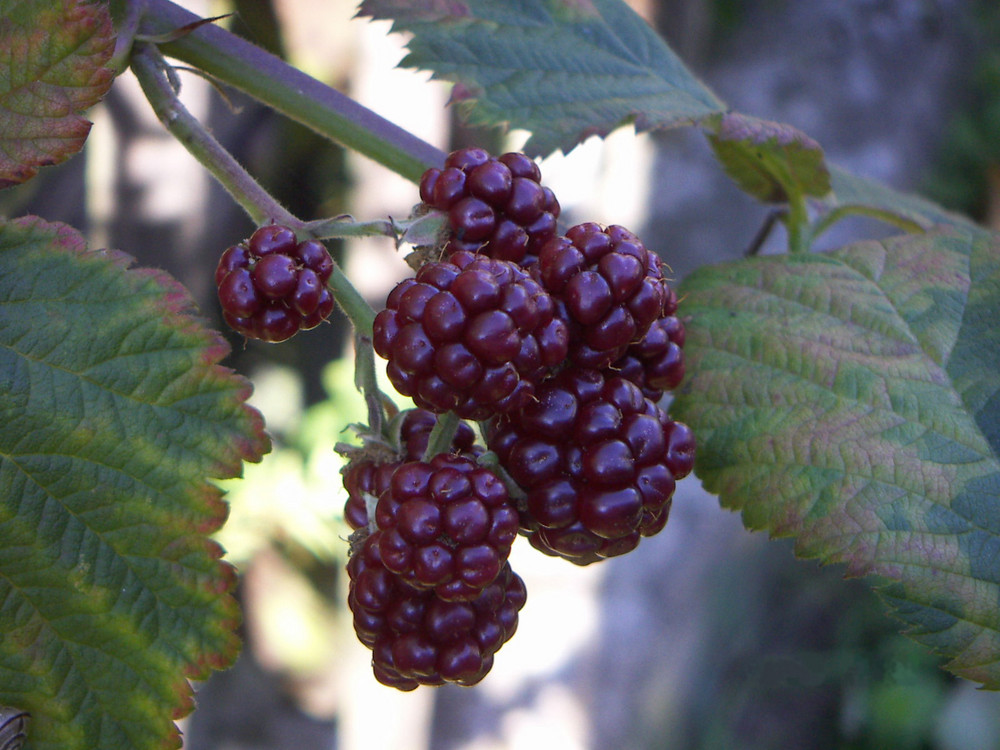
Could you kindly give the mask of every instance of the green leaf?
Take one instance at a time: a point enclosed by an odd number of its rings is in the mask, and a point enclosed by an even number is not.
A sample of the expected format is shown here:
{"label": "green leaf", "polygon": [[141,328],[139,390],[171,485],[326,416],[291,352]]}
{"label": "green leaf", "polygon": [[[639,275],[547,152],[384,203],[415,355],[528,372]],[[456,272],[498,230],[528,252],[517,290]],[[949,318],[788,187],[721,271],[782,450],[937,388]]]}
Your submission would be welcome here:
{"label": "green leaf", "polygon": [[524,150],[532,155],[545,156],[559,149],[567,152],[592,135],[604,136],[622,124],[633,123],[637,131],[694,124],[725,107],[683,64],[656,33],[621,0],[503,0],[363,0],[358,14],[378,19],[393,19],[393,31],[413,33],[402,66],[430,70],[435,77],[458,83],[452,97],[473,125],[504,126],[532,131]]}
{"label": "green leaf", "polygon": [[188,293],[163,272],[127,269],[129,259],[120,253],[87,249],[79,233],[68,227],[31,218],[0,224],[0,704],[31,712],[30,746],[36,750],[177,748],[180,740],[171,719],[191,709],[191,690],[185,678],[201,679],[232,662],[238,650],[238,607],[229,593],[235,578],[231,567],[220,560],[222,549],[207,537],[224,523],[228,508],[209,478],[237,477],[245,460],[259,460],[268,445],[259,414],[246,405],[249,384],[217,363],[229,351],[222,338],[192,318]]}
{"label": "green leaf", "polygon": [[794,196],[824,197],[830,190],[830,174],[825,162],[823,150],[816,141],[790,125],[766,121],[737,113],[728,113],[711,119],[708,129],[708,137],[716,156],[729,176],[747,193],[764,202],[784,203]]}
{"label": "green leaf", "polygon": [[673,416],[691,425],[699,439],[696,473],[725,506],[742,510],[745,525],[779,536],[795,535],[797,555],[846,564],[848,575],[876,575],[882,593],[914,638],[950,659],[948,668],[959,675],[1000,689],[1000,336],[995,321],[1000,302],[1000,237],[940,227],[927,233],[853,245],[831,253],[760,257],[698,270],[682,283],[683,314],[689,317],[686,349],[690,376],[672,407]]}
{"label": "green leaf", "polygon": [[85,0],[0,0],[0,49],[3,53],[0,63],[0,189],[21,183],[36,175],[38,167],[57,164],[80,150],[89,132],[90,123],[79,114],[102,98],[113,80],[112,71],[105,66],[114,52],[113,28],[107,4]]}

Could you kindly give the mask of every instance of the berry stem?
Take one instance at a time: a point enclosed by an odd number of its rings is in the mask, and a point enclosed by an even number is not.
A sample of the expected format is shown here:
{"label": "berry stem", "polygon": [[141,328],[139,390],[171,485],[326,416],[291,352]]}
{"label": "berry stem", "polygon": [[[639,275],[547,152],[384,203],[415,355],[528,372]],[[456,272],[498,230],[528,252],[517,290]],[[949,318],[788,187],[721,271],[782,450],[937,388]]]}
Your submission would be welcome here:
{"label": "berry stem", "polygon": [[146,42],[137,42],[134,46],[131,61],[131,68],[158,118],[171,134],[200,162],[204,165],[248,214],[258,227],[272,220],[298,230],[303,224],[275,200],[200,123],[181,103],[168,73],[169,67],[155,46]]}
{"label": "berry stem", "polygon": [[[445,157],[442,151],[388,121],[337,91],[291,66],[276,57],[214,24],[206,24],[160,46],[164,53],[197,68],[222,82],[232,86],[341,145],[365,155],[413,182],[417,182],[428,167],[441,167]],[[142,31],[148,34],[163,34],[196,22],[198,17],[166,0],[148,0]]]}
{"label": "berry stem", "polygon": [[435,456],[442,453],[450,453],[459,422],[457,415],[452,411],[437,415],[437,420],[429,435],[427,447],[422,458],[423,461],[428,462]]}
{"label": "berry stem", "polygon": [[811,234],[814,240],[824,233],[839,221],[850,216],[863,216],[879,220],[897,227],[909,233],[921,233],[925,231],[925,227],[894,212],[861,205],[843,205],[831,210],[816,221],[812,227]]}
{"label": "berry stem", "polygon": [[355,385],[362,394],[366,403],[368,414],[368,424],[372,431],[378,434],[382,434],[386,416],[383,404],[384,397],[378,385],[375,364],[375,356],[370,335],[363,335],[356,332],[355,337]]}
{"label": "berry stem", "polygon": [[798,191],[789,196],[787,214],[783,217],[788,231],[788,245],[790,253],[803,253],[809,251],[812,240],[811,230],[808,213],[808,208],[805,196],[802,192]]}

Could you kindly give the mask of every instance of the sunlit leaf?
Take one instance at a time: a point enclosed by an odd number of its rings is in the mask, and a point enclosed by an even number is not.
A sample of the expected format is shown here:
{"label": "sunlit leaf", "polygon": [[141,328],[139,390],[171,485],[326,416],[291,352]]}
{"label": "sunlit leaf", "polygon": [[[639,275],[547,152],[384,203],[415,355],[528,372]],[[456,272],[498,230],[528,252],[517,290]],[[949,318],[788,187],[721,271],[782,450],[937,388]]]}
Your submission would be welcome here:
{"label": "sunlit leaf", "polygon": [[725,107],[686,67],[649,25],[619,0],[415,0],[363,0],[359,15],[393,20],[393,30],[412,33],[402,66],[430,70],[435,77],[457,82],[452,97],[472,124],[521,128],[533,133],[524,150],[543,157],[559,149],[568,151],[590,136],[607,134],[620,125],[632,122],[638,131],[697,123]]}

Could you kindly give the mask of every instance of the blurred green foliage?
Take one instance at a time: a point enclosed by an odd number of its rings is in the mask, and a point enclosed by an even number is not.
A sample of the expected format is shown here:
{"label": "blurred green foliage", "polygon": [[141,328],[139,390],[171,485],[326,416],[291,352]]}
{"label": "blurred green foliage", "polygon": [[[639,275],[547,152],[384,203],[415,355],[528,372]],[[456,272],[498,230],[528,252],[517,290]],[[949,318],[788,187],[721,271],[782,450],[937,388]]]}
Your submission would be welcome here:
{"label": "blurred green foliage", "polygon": [[991,191],[990,174],[997,180],[1000,167],[1000,6],[992,0],[981,0],[975,7],[975,23],[980,39],[967,102],[964,108],[956,112],[943,140],[936,167],[928,178],[925,191],[929,197],[954,210],[960,211],[979,221],[987,219]]}

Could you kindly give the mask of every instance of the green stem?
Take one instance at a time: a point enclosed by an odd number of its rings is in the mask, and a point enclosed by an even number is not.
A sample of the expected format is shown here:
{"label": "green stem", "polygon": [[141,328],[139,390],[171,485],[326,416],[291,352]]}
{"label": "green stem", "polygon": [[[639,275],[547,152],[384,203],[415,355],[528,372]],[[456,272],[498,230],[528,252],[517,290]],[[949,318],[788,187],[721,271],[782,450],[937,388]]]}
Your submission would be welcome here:
{"label": "green stem", "polygon": [[788,244],[790,253],[803,253],[809,251],[812,239],[810,229],[807,203],[804,194],[797,193],[790,196],[788,204],[788,212],[784,219],[788,232]]}
{"label": "green stem", "polygon": [[362,394],[366,403],[368,412],[368,425],[374,433],[381,434],[385,423],[385,411],[383,407],[383,396],[378,385],[373,348],[371,338],[356,332],[354,341],[355,345],[355,385]]}
{"label": "green stem", "polygon": [[851,216],[860,216],[885,222],[910,233],[923,233],[927,229],[916,222],[891,211],[862,205],[843,205],[830,211],[815,222],[811,231],[811,235],[814,240],[827,231],[837,222]]}
{"label": "green stem", "polygon": [[[441,165],[445,157],[443,152],[367,109],[348,97],[298,70],[267,52],[214,25],[204,25],[177,39],[160,45],[164,53],[199,69],[219,80],[240,90],[322,135],[380,163],[416,183],[427,168]],[[198,17],[166,0],[148,0],[142,30],[148,34],[162,34],[194,22]]]}
{"label": "green stem", "polygon": [[200,123],[181,103],[169,79],[166,63],[155,46],[144,42],[136,42],[131,60],[131,68],[158,118],[172,135],[202,164],[209,170],[258,226],[274,221],[298,229],[303,224],[275,200]]}
{"label": "green stem", "polygon": [[452,445],[459,422],[457,415],[453,411],[437,415],[437,420],[429,436],[427,446],[423,457],[423,461],[429,461],[435,456],[441,453],[451,453]]}

